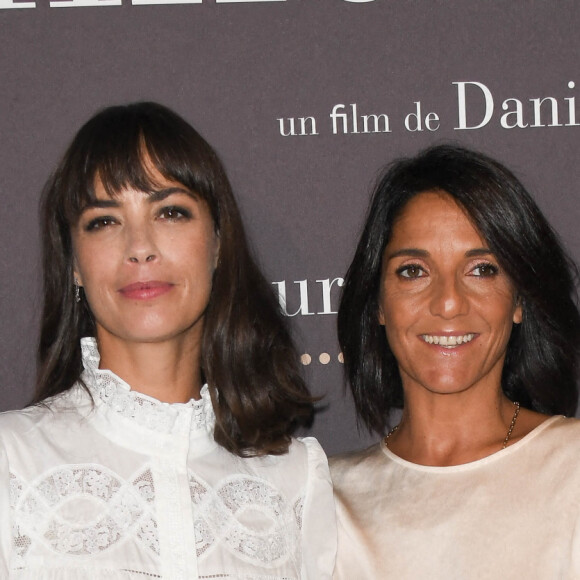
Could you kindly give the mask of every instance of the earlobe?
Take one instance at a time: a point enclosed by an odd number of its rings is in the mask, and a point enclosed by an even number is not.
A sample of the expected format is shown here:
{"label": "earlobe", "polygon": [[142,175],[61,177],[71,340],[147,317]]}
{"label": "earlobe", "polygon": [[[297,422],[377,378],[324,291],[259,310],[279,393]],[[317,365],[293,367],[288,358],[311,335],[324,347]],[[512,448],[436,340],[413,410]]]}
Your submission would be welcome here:
{"label": "earlobe", "polygon": [[82,287],[82,283],[81,282],[80,277],[76,271],[73,271],[74,291],[75,300],[76,304],[81,302],[81,297],[80,288]]}
{"label": "earlobe", "polygon": [[383,326],[385,325],[384,315],[383,312],[382,307],[379,306],[378,311],[378,320],[380,325]]}
{"label": "earlobe", "polygon": [[522,298],[518,296],[516,300],[516,307],[513,316],[513,323],[515,324],[519,324],[522,322],[523,318],[523,300]]}
{"label": "earlobe", "polygon": [[82,278],[79,272],[76,268],[73,268],[73,281],[75,285],[76,286],[81,287],[85,286],[84,285],[82,281]]}
{"label": "earlobe", "polygon": [[72,262],[73,272],[73,282],[75,286],[79,287],[83,287],[82,277],[81,276],[79,272],[76,255],[76,253],[73,248]]}
{"label": "earlobe", "polygon": [[219,263],[220,253],[220,238],[219,233],[215,233],[216,239],[216,246],[214,250],[214,270],[217,269]]}

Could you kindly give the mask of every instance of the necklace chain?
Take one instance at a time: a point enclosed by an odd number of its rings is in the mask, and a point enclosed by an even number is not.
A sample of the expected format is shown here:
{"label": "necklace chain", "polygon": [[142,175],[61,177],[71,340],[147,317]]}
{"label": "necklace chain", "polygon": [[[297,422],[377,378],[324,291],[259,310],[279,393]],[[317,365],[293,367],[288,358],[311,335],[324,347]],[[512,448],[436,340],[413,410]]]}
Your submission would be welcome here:
{"label": "necklace chain", "polygon": [[519,402],[513,402],[515,408],[513,416],[507,433],[505,438],[503,442],[502,449],[504,449],[507,447],[509,440],[511,436],[517,420],[520,410],[520,406]]}
{"label": "necklace chain", "polygon": [[[506,448],[516,424],[520,409],[520,402],[513,402],[515,409],[506,435],[503,441],[502,450]],[[400,423],[390,430],[383,440],[385,448],[388,448],[388,441],[391,436],[399,429]]]}

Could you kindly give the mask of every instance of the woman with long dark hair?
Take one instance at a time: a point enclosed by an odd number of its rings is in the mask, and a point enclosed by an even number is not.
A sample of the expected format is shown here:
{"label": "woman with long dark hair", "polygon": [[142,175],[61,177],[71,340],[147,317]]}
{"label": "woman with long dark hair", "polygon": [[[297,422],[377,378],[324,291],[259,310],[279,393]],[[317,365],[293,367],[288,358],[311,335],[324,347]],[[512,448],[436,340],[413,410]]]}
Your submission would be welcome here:
{"label": "woman with long dark hair", "polygon": [[[569,418],[576,410],[580,321],[576,298],[575,269],[554,232],[526,190],[506,167],[484,155],[455,146],[438,146],[391,165],[377,184],[359,245],[347,275],[338,317],[339,340],[360,423],[381,436],[378,445],[335,459],[331,465],[337,503],[339,537],[335,578],[343,580],[401,578],[555,579],[580,578],[580,422]],[[391,410],[403,408],[399,423],[390,428]]]}
{"label": "woman with long dark hair", "polygon": [[44,268],[44,305],[39,351],[39,372],[35,404],[22,411],[1,414],[0,421],[0,577],[59,580],[153,578],[180,579],[206,578],[317,579],[330,577],[334,560],[332,495],[324,453],[314,438],[292,439],[293,429],[311,418],[313,401],[300,375],[297,354],[270,287],[250,255],[237,205],[219,158],[205,140],[179,116],[157,103],[139,103],[105,109],[81,128],[46,186],[42,204]]}

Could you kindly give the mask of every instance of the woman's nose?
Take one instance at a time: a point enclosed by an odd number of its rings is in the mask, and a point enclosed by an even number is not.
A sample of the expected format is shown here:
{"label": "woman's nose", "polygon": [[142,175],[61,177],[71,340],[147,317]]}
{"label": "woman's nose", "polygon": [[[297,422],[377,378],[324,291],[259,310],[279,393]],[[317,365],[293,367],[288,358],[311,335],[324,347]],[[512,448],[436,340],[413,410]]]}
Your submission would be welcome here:
{"label": "woman's nose", "polygon": [[[156,255],[154,254],[148,254],[143,261],[148,262],[152,261],[152,260],[156,259]],[[138,256],[130,256],[129,259],[130,262],[137,263],[141,261],[140,257]]]}
{"label": "woman's nose", "polygon": [[430,304],[431,314],[445,318],[452,318],[459,315],[463,315],[467,313],[469,309],[469,303],[466,290],[461,283],[455,276],[445,276],[433,281],[431,288],[432,294]]}
{"label": "woman's nose", "polygon": [[159,254],[151,228],[142,225],[137,227],[128,227],[126,231],[127,240],[126,241],[126,253],[127,261],[131,263],[140,263],[151,262],[157,259]]}

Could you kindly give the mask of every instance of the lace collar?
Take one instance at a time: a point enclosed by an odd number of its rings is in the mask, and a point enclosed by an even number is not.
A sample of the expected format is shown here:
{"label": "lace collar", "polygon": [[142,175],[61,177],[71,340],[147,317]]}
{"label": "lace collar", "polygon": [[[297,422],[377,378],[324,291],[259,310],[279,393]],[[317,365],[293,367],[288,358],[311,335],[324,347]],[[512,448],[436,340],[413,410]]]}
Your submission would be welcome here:
{"label": "lace collar", "polygon": [[172,404],[163,402],[133,390],[129,385],[111,371],[98,368],[100,358],[95,337],[81,338],[82,361],[84,369],[83,380],[90,391],[97,405],[103,404],[116,414],[131,420],[146,429],[167,434],[172,433],[180,414],[186,409],[192,409],[191,429],[204,429],[213,434],[215,417],[208,388],[205,384],[201,390],[201,400],[191,400],[187,403],[178,403]]}

